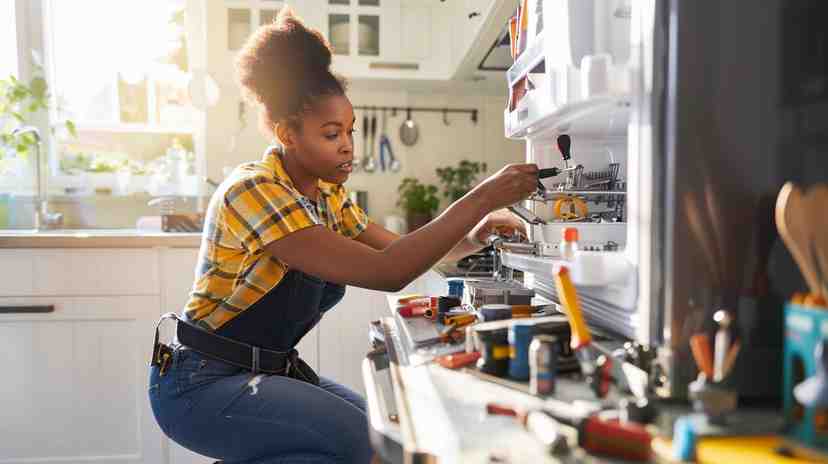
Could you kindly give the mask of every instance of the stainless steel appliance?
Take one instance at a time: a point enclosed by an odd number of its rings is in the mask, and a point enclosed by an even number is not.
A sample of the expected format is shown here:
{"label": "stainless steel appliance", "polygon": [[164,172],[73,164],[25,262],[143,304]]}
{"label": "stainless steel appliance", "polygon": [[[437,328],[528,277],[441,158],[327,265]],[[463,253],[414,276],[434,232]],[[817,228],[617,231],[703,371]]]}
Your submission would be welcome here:
{"label": "stainless steel appliance", "polygon": [[[595,329],[657,349],[657,357],[650,372],[651,387],[662,396],[683,397],[696,369],[688,348],[688,336],[706,327],[712,329],[712,313],[724,307],[734,312],[743,350],[732,381],[743,397],[774,398],[781,394],[782,301],[803,284],[773,226],[773,200],[785,180],[807,184],[828,178],[828,35],[814,18],[827,16],[825,2],[656,0],[603,1],[547,0],[543,7],[547,25],[506,74],[510,87],[526,86],[525,96],[504,113],[507,137],[526,140],[526,159],[544,168],[581,166],[594,179],[617,169],[605,195],[571,173],[544,181],[547,193],[524,206],[539,218],[532,227],[533,254],[501,250],[503,265],[528,272],[528,282],[541,295],[556,301],[550,265],[560,259],[555,251],[562,225],[578,227],[588,249],[573,266],[587,318]],[[579,66],[585,56],[610,56],[605,83],[586,91]],[[552,211],[561,196],[584,199],[590,212],[567,219]],[[568,161],[555,143],[563,133],[572,137],[571,157]],[[620,46],[617,31],[629,31],[627,48]],[[617,251],[600,245],[618,243]]]}

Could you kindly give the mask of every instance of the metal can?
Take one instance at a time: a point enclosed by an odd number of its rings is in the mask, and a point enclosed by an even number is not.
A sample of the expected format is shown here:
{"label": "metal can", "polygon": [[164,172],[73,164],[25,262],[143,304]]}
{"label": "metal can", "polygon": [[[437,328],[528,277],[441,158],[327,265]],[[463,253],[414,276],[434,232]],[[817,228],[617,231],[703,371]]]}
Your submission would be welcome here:
{"label": "metal can", "polygon": [[557,369],[558,348],[559,342],[558,337],[551,335],[535,335],[529,347],[530,393],[537,396],[548,396],[554,394]]}

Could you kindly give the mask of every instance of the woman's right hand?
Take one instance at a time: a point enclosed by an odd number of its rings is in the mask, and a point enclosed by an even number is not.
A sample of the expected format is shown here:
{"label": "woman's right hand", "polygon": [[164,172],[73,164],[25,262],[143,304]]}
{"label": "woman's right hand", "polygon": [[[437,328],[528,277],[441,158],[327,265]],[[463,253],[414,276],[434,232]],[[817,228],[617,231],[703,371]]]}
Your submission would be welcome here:
{"label": "woman's right hand", "polygon": [[536,164],[509,164],[476,186],[469,194],[476,195],[484,201],[489,211],[498,210],[528,198],[538,187],[538,168]]}

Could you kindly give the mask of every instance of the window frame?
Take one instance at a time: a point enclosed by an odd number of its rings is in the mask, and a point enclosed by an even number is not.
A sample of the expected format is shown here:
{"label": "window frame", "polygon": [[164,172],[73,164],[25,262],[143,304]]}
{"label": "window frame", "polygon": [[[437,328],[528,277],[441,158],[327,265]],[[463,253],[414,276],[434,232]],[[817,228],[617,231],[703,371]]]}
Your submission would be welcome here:
{"label": "window frame", "polygon": [[[174,133],[195,135],[198,121],[194,120],[191,126],[160,124],[157,119],[157,112],[153,110],[157,103],[157,85],[160,80],[148,73],[146,78],[147,88],[147,95],[148,121],[144,123],[129,123],[120,121],[121,106],[118,90],[118,74],[114,73],[109,79],[111,81],[113,108],[118,121],[73,119],[77,130],[135,133]],[[41,26],[43,40],[42,55],[44,59],[44,71],[53,89],[59,80],[59,74],[54,57],[54,46],[56,42],[54,32],[55,3],[61,0],[42,0],[42,21]],[[50,121],[55,122],[60,116],[57,110],[57,93],[52,92],[50,104]],[[188,69],[192,69],[192,59],[188,52]],[[185,0],[185,9],[189,8]]]}

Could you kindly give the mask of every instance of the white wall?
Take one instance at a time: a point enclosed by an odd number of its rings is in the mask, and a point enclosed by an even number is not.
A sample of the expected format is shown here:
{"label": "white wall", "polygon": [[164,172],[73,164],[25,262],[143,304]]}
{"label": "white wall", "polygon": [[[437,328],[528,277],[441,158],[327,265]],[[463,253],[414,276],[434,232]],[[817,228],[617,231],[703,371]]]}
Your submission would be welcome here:
{"label": "white wall", "polygon": [[[472,122],[470,116],[463,114],[448,114],[449,126],[444,125],[442,113],[414,113],[412,117],[418,125],[420,133],[417,143],[409,148],[399,142],[399,127],[405,119],[405,112],[398,112],[396,117],[388,116],[387,131],[395,156],[400,160],[402,167],[398,173],[376,171],[372,174],[355,172],[345,186],[352,190],[364,190],[368,192],[369,214],[375,222],[382,224],[385,216],[396,211],[397,187],[404,177],[411,176],[440,187],[435,171],[437,167],[456,164],[462,159],[486,162],[490,173],[508,163],[524,161],[523,143],[507,140],[503,135],[502,111],[505,104],[505,97],[468,94],[446,93],[442,89],[435,93],[428,93],[421,88],[413,91],[404,90],[405,84],[400,84],[399,90],[366,91],[366,83],[353,83],[348,95],[354,106],[368,105],[428,107],[472,108],[479,110],[477,125]],[[243,162],[259,158],[269,142],[258,132],[256,114],[252,109],[248,109],[247,126],[240,135],[233,151],[229,150],[231,136],[237,129],[236,110],[239,100],[232,87],[222,93],[236,96],[221,99],[222,103],[208,114],[207,171],[212,178],[220,179],[223,166],[234,166]],[[355,156],[363,155],[362,133],[355,135]],[[357,124],[362,125],[362,112],[357,111]],[[382,114],[377,113],[379,134]],[[375,157],[379,154],[375,145]]]}

